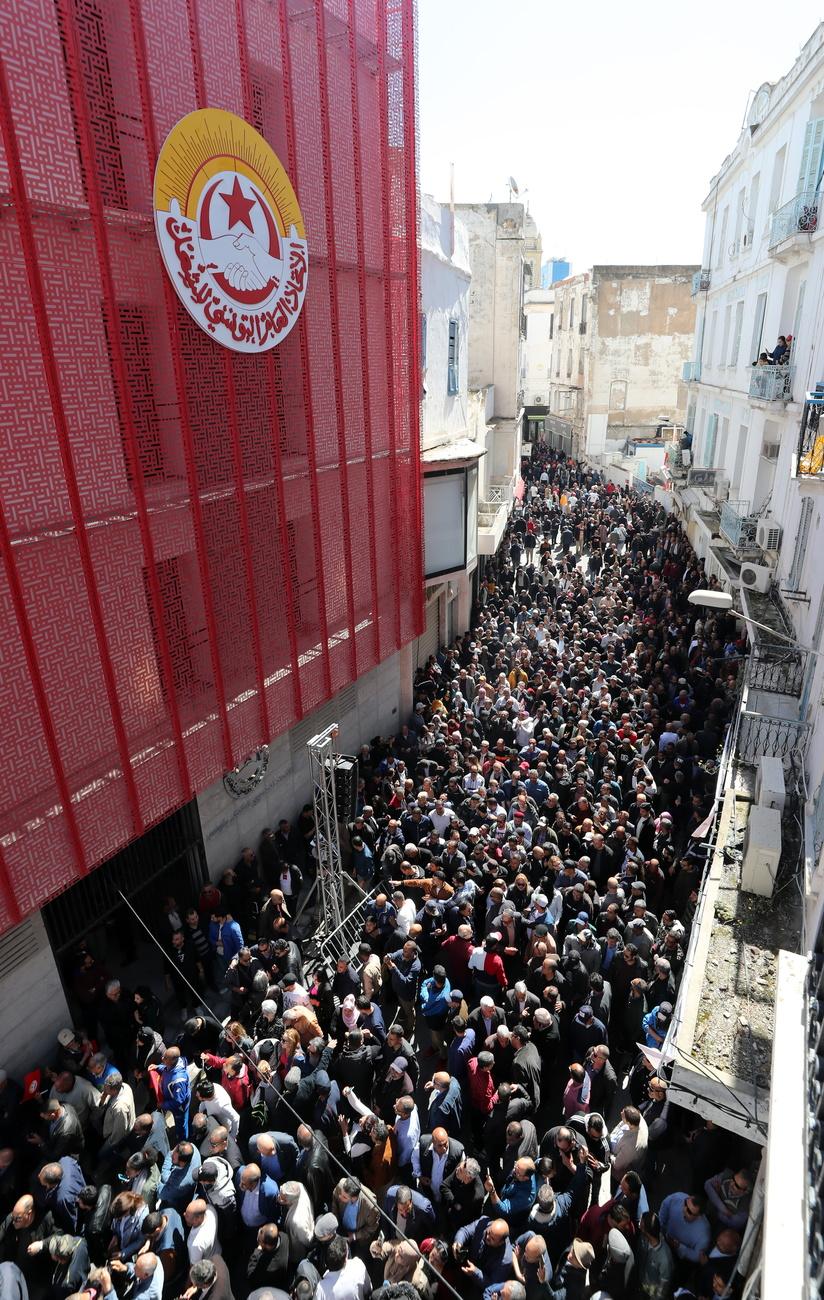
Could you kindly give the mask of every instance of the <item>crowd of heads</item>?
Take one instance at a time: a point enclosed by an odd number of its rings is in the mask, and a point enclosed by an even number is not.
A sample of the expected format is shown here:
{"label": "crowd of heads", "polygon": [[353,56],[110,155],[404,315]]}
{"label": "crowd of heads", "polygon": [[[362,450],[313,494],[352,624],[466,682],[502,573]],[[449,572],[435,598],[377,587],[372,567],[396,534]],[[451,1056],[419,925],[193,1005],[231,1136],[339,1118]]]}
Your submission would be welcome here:
{"label": "crowd of heads", "polygon": [[[742,644],[733,624],[688,605],[689,591],[708,583],[681,527],[653,498],[606,484],[591,470],[538,443],[524,467],[524,490],[499,551],[478,574],[472,627],[415,672],[413,714],[393,737],[377,737],[360,751],[356,816],[342,829],[346,868],[364,892],[359,935],[332,968],[308,964],[295,920],[315,870],[312,808],[270,830],[189,907],[165,899],[156,935],[165,952],[165,994],[147,984],[127,989],[84,947],[71,972],[77,1026],[60,1030],[54,1056],[25,1082],[0,1077],[0,1255],[34,1300],[88,1297],[338,1300],[428,1300],[452,1295],[519,1300],[600,1295],[619,1299],[727,1295],[741,1284],[736,1265],[753,1190],[755,1153],[670,1098],[671,1029],[705,864],[718,758],[733,709]],[[663,1168],[680,1173],[675,1191],[664,1187]]]}

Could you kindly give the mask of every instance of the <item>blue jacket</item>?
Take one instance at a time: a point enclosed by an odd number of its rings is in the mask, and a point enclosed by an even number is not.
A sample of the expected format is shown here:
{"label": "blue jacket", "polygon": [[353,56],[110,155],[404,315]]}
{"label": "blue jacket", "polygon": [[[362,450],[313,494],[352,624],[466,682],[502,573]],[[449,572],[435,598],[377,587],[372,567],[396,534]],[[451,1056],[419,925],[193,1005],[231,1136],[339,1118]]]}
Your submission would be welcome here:
{"label": "blue jacket", "polygon": [[187,1136],[189,1112],[191,1098],[191,1087],[185,1058],[181,1057],[171,1070],[163,1064],[158,1067],[163,1107],[169,1110],[175,1118],[178,1138]]}
{"label": "blue jacket", "polygon": [[[269,1176],[262,1174],[259,1187],[258,1202],[259,1211],[264,1217],[264,1222],[275,1222],[279,1216],[281,1208],[278,1201],[279,1188],[277,1183]],[[241,1177],[246,1166],[242,1165],[238,1169],[235,1176],[237,1191],[237,1201],[238,1215],[240,1216],[243,1203],[243,1199],[246,1194],[241,1188]]]}
{"label": "blue jacket", "polygon": [[443,987],[439,988],[433,977],[429,977],[421,984],[420,1001],[424,1017],[428,1019],[446,1015],[450,1009],[450,999],[451,987],[448,978],[444,982]]}
{"label": "blue jacket", "polygon": [[[660,1007],[656,1005],[644,1018],[642,1024],[646,1045],[652,1048],[660,1049],[663,1039],[666,1035],[668,1025],[660,1026],[656,1023]],[[659,1037],[655,1037],[651,1032],[653,1028],[657,1030]]]}
{"label": "blue jacket", "polygon": [[522,1181],[517,1180],[514,1171],[506,1181],[501,1191],[497,1209],[501,1217],[506,1218],[510,1225],[510,1229],[518,1230],[526,1218],[537,1196],[536,1176],[532,1174],[529,1179]]}
{"label": "blue jacket", "polygon": [[161,1207],[168,1205],[182,1213],[191,1200],[195,1198],[195,1186],[201,1163],[201,1155],[194,1144],[192,1158],[187,1167],[178,1166],[172,1162],[171,1151],[167,1152],[163,1162],[158,1190],[158,1202]]}
{"label": "blue jacket", "polygon": [[393,957],[394,966],[391,970],[391,981],[394,992],[400,1001],[414,1001],[417,993],[421,970],[420,958],[414,957],[410,963],[402,956]]}
{"label": "blue jacket", "polygon": [[381,1008],[375,1003],[373,1003],[371,1013],[367,1015],[362,1013],[358,1023],[358,1028],[370,1030],[375,1041],[382,1045],[386,1039],[386,1031],[384,1019]]}
{"label": "blue jacket", "polygon": [[35,1196],[37,1203],[47,1210],[51,1210],[57,1226],[63,1231],[75,1234],[77,1227],[77,1197],[86,1185],[87,1181],[78,1162],[73,1157],[65,1156],[58,1161],[63,1171],[63,1177],[56,1188],[44,1189],[38,1181],[35,1190]]}
{"label": "blue jacket", "polygon": [[283,1183],[293,1178],[300,1150],[295,1139],[286,1133],[270,1130],[266,1134],[272,1137],[275,1144],[275,1153],[271,1156],[261,1156],[258,1149],[258,1138],[264,1134],[255,1134],[250,1137],[248,1144],[249,1158],[261,1168],[263,1174],[277,1183]]}
{"label": "blue jacket", "polygon": [[489,1216],[483,1216],[473,1222],[459,1229],[455,1238],[455,1245],[469,1247],[468,1259],[476,1268],[476,1282],[485,1289],[496,1290],[511,1276],[513,1250],[510,1238],[506,1238],[502,1246],[492,1247],[485,1242],[485,1230],[494,1220]]}
{"label": "blue jacket", "polygon": [[209,941],[213,950],[217,951],[218,938],[222,930],[223,960],[227,962],[235,957],[244,943],[242,932],[238,923],[233,920],[225,922],[221,928],[216,921],[211,921],[209,927]]}
{"label": "blue jacket", "polygon": [[448,1047],[448,1068],[451,1075],[462,1083],[466,1081],[467,1075],[467,1066],[469,1059],[475,1054],[475,1031],[468,1027],[461,1037],[454,1037]]}

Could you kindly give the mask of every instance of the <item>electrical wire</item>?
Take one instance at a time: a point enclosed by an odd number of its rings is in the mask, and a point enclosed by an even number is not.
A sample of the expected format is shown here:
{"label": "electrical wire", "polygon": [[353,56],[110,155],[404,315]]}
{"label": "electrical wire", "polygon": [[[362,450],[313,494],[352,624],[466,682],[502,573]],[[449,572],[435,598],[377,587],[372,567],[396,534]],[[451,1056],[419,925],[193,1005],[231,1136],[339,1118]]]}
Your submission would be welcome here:
{"label": "electrical wire", "polygon": [[[221,1019],[203,998],[201,994],[177,968],[160,942],[123,892],[117,890],[121,898],[160,952],[166,962],[174,969],[176,978],[183,981],[195,996],[196,1005],[202,1005],[217,1023],[222,1023]],[[380,1216],[391,1227],[392,1239],[399,1237],[409,1241],[418,1248],[422,1262],[432,1273],[438,1285],[444,1285],[457,1300],[464,1300],[460,1293],[429,1261],[419,1249],[416,1242],[406,1234],[384,1210],[369,1188],[368,1191]],[[313,1141],[339,1169],[343,1177],[355,1179],[353,1172],[343,1164],[329,1147],[320,1143],[313,1129]],[[278,1096],[278,1105],[283,1104],[300,1123],[307,1127],[303,1118],[281,1092]],[[236,1055],[242,1055],[256,1072],[258,1063],[242,1046],[236,1045]]]}

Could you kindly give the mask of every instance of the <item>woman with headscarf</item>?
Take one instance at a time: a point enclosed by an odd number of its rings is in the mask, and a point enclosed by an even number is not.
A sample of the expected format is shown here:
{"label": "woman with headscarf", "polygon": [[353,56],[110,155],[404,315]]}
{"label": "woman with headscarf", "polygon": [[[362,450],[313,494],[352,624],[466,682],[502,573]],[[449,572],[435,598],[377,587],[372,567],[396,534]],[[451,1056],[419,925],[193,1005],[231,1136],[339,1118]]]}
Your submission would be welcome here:
{"label": "woman with headscarf", "polygon": [[354,993],[349,993],[344,998],[340,1007],[333,1036],[341,1042],[346,1034],[356,1029],[360,1018],[360,1013],[356,1005],[356,998]]}

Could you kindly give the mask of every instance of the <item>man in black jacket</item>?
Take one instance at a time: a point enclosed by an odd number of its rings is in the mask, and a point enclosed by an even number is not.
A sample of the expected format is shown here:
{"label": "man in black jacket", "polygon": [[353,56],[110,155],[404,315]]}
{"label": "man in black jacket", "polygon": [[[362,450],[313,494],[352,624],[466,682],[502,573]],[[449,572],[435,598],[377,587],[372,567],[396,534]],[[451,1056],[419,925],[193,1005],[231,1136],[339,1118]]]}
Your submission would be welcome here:
{"label": "man in black jacket", "polygon": [[315,1131],[308,1125],[302,1124],[297,1127],[296,1138],[299,1150],[295,1170],[295,1178],[305,1185],[310,1196],[316,1217],[330,1205],[332,1191],[336,1181],[332,1171],[325,1138],[322,1133]]}
{"label": "man in black jacket", "polygon": [[82,1126],[74,1108],[70,1104],[51,1099],[41,1113],[41,1118],[46,1125],[46,1132],[43,1144],[43,1154],[47,1160],[58,1161],[64,1156],[70,1156],[81,1159],[85,1143]]}
{"label": "man in black jacket", "polygon": [[242,1269],[243,1293],[247,1294],[259,1288],[278,1288],[285,1289],[289,1279],[290,1257],[290,1243],[288,1235],[280,1232],[276,1224],[270,1223],[260,1227],[257,1234],[256,1245]]}

